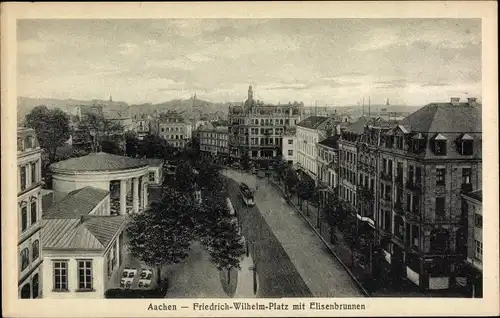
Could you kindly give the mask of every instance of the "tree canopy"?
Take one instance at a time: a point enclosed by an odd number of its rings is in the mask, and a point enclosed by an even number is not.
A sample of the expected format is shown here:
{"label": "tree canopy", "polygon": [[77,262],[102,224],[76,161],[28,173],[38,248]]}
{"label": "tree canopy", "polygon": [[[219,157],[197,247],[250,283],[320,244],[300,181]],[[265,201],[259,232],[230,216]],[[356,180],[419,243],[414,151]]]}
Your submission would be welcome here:
{"label": "tree canopy", "polygon": [[58,108],[54,109],[48,109],[46,106],[42,105],[34,108],[31,112],[27,114],[25,120],[26,126],[34,129],[41,147],[49,153],[49,159],[51,162],[55,159],[57,148],[63,146],[70,136],[69,115],[68,115]]}

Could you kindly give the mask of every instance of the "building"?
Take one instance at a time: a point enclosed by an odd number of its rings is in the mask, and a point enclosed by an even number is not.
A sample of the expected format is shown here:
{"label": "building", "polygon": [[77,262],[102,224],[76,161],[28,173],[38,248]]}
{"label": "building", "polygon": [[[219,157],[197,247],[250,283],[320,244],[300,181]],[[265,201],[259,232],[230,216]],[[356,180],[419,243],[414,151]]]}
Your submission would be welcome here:
{"label": "building", "polygon": [[229,107],[228,116],[229,126],[228,130],[230,159],[235,160],[240,160],[245,152],[252,161],[269,160],[281,152],[282,142],[282,135],[285,130],[290,127],[294,127],[300,120],[301,104],[297,103],[291,103],[284,105],[272,105],[261,102],[254,99],[252,85],[248,90],[248,98],[241,107],[238,105]]}
{"label": "building", "polygon": [[318,170],[317,163],[317,149],[316,144],[329,136],[335,135],[336,126],[332,117],[316,116],[312,116],[303,120],[297,124],[296,141],[296,159],[299,169],[308,174],[312,178],[317,181]]}
{"label": "building", "polygon": [[148,116],[144,115],[143,115],[139,117],[136,116],[133,121],[132,131],[133,130],[136,134],[138,139],[143,141],[144,137],[151,133],[151,126],[154,125],[154,120]]}
{"label": "building", "polygon": [[205,157],[209,157],[215,160],[222,162],[226,161],[229,155],[228,134],[228,127],[221,126],[215,127],[210,123],[208,123],[198,129],[198,134],[200,147],[200,151]]}
{"label": "building", "polygon": [[191,139],[192,135],[192,127],[191,123],[187,122],[184,118],[177,114],[169,114],[166,116],[161,116],[158,121],[153,125],[156,127],[151,127],[152,132],[156,132],[159,136],[165,139],[172,147],[179,148],[184,148]]}
{"label": "building", "polygon": [[44,213],[42,234],[44,267],[43,268],[43,293],[45,298],[104,298],[104,294],[111,282],[117,280],[118,269],[122,263],[124,250],[124,230],[128,216],[124,215],[110,215],[110,191],[87,186],[70,192],[60,201],[54,204]]}
{"label": "building", "polygon": [[293,127],[292,128],[286,129],[282,137],[282,156],[283,160],[289,164],[294,165],[296,162],[296,129],[297,128]]}
{"label": "building", "polygon": [[43,259],[41,235],[42,224],[41,220],[42,214],[42,202],[41,187],[42,183],[41,172],[41,150],[34,130],[26,128],[17,128],[17,191],[18,213],[18,253],[19,257],[18,278],[18,294],[19,298],[42,298],[42,280],[41,276]]}
{"label": "building", "polygon": [[462,215],[467,221],[467,254],[465,262],[468,273],[466,283],[470,288],[472,297],[477,298],[482,297],[483,277],[482,273],[483,271],[483,238],[482,229],[483,223],[482,194],[482,190],[478,190],[471,192],[462,194]]}
{"label": "building", "polygon": [[318,186],[320,190],[320,202],[322,206],[328,202],[328,197],[336,195],[335,191],[338,185],[338,145],[339,135],[334,135],[329,137],[328,137],[317,143],[317,167],[318,171],[317,180]]}
{"label": "building", "polygon": [[148,177],[149,185],[152,186],[158,186],[163,184],[163,177],[164,179],[163,172],[164,160],[162,159],[143,159],[148,162]]}
{"label": "building", "polygon": [[124,215],[132,213],[138,213],[148,207],[149,163],[145,160],[110,154],[102,152],[99,152],[80,157],[73,158],[55,163],[50,166],[53,180],[53,190],[64,193],[68,193],[72,191],[87,187],[91,187],[104,190],[110,192],[111,209],[110,214],[115,214]]}
{"label": "building", "polygon": [[407,278],[424,290],[448,289],[456,286],[458,280],[463,280],[463,274],[460,269],[467,254],[467,226],[464,222],[462,212],[462,194],[471,192],[481,188],[482,181],[481,148],[481,105],[477,103],[475,98],[469,98],[467,102],[460,102],[460,98],[451,98],[450,103],[431,103],[411,114],[383,135],[380,146],[379,173],[380,190],[379,194],[381,199],[376,221],[380,239],[385,238],[382,245],[394,273]]}

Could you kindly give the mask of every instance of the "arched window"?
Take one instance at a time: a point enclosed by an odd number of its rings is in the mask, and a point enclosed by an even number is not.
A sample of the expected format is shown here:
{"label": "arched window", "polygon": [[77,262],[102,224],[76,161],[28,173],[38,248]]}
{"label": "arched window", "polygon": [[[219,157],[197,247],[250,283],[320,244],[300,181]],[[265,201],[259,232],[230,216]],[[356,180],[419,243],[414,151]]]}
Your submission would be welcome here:
{"label": "arched window", "polygon": [[39,294],[39,276],[40,275],[36,274],[33,276],[32,283],[32,298],[34,299],[38,298]]}
{"label": "arched window", "polygon": [[20,297],[22,299],[29,299],[31,296],[31,290],[30,283],[27,283],[22,287]]}
{"label": "arched window", "polygon": [[21,252],[20,254],[21,270],[22,271],[28,267],[29,263],[29,252],[28,248],[24,248]]}
{"label": "arched window", "polygon": [[37,221],[37,198],[32,196],[30,205],[31,209],[30,214],[31,218],[30,223],[32,225],[36,223]]}
{"label": "arched window", "polygon": [[35,240],[32,244],[32,258],[33,262],[34,260],[38,259],[40,252],[40,247],[39,240]]}

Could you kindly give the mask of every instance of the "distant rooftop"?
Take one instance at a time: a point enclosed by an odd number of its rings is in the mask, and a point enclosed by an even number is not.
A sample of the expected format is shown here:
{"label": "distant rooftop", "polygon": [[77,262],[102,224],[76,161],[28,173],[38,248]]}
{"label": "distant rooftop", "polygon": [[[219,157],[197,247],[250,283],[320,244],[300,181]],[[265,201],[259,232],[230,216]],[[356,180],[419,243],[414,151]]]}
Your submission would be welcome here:
{"label": "distant rooftop", "polygon": [[338,147],[338,143],[339,137],[338,135],[334,135],[334,136],[327,137],[327,138],[319,142],[318,144],[320,144],[330,148],[334,148],[337,149]]}
{"label": "distant rooftop", "polygon": [[298,123],[297,126],[298,126],[311,129],[316,129],[322,124],[327,121],[330,117],[322,116],[311,116],[307,118]]}

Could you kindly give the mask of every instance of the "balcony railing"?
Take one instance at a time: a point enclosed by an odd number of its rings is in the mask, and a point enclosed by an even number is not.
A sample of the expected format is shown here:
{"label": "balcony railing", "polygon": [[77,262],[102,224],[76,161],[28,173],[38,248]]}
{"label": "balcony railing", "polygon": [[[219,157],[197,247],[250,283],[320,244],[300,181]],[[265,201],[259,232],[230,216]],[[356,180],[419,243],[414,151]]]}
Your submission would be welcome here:
{"label": "balcony railing", "polygon": [[471,183],[463,183],[461,186],[461,192],[463,193],[467,193],[471,192],[473,188]]}
{"label": "balcony railing", "polygon": [[405,210],[404,213],[404,215],[407,221],[412,222],[420,222],[421,217],[420,216],[419,212],[417,211],[412,212],[412,211]]}
{"label": "balcony railing", "polygon": [[382,180],[392,182],[392,175],[384,172],[381,173],[381,178]]}
{"label": "balcony railing", "polygon": [[413,191],[421,191],[421,184],[414,181],[407,181],[406,184],[406,188]]}

